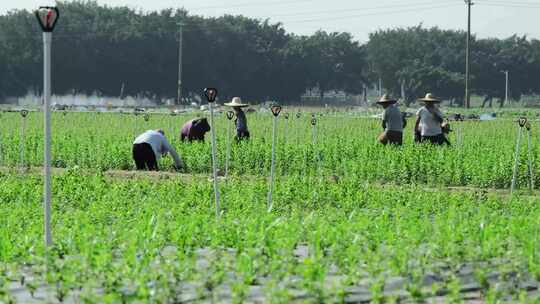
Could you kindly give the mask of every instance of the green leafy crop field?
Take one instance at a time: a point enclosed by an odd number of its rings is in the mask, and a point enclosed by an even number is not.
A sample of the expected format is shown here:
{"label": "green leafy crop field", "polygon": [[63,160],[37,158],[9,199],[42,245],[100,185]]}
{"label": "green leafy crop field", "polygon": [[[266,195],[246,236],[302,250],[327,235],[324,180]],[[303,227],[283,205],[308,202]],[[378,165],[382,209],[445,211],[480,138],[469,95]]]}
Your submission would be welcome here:
{"label": "green leafy crop field", "polygon": [[[222,202],[222,217],[215,216],[211,170],[210,143],[180,143],[179,136],[181,125],[190,116],[151,115],[148,122],[142,116],[106,113],[55,113],[53,120],[53,188],[53,247],[46,250],[43,243],[42,178],[38,168],[42,162],[42,117],[37,113],[29,114],[21,137],[23,119],[16,113],[2,113],[0,129],[0,302],[11,303],[293,303],[419,303],[459,303],[536,302],[540,277],[540,206],[537,192],[528,189],[527,138],[523,142],[519,168],[518,190],[511,196],[508,190],[512,175],[517,128],[511,117],[488,122],[454,122],[451,147],[434,147],[413,144],[410,120],[404,147],[384,147],[375,142],[380,129],[380,121],[346,113],[317,115],[316,132],[312,128],[308,112],[279,119],[276,179],[273,210],[268,213],[266,204],[270,163],[272,117],[268,114],[248,114],[252,140],[232,147],[230,178],[219,180]],[[132,173],[131,146],[134,136],[150,128],[162,128],[188,165],[186,172]],[[217,119],[219,168],[223,168],[227,141],[227,119],[221,114]],[[538,177],[538,127],[533,123],[532,133],[534,177]],[[172,165],[168,157],[160,165],[166,172]]]}

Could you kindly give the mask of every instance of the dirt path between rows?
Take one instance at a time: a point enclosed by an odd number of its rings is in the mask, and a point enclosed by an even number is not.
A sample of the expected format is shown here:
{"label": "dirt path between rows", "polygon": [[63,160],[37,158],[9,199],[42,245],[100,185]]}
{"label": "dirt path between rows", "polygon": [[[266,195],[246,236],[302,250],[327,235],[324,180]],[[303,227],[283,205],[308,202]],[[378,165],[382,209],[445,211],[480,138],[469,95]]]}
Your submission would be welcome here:
{"label": "dirt path between rows", "polygon": [[[108,178],[114,181],[125,180],[151,180],[156,181],[179,180],[187,183],[197,181],[212,181],[212,174],[191,173],[187,173],[168,171],[161,171],[157,172],[149,171],[119,170],[109,170],[102,173]],[[481,195],[487,194],[494,195],[501,197],[510,197],[510,189],[485,188],[470,186],[448,186],[414,185],[374,182],[366,182],[370,187],[391,188],[401,188],[414,187],[429,192],[441,192],[439,191],[450,192],[473,193]],[[13,167],[0,167],[0,172],[4,173],[21,174],[39,174],[43,172],[43,167],[27,167],[23,168]],[[264,176],[250,175],[231,175],[226,180],[221,171],[218,175],[218,179],[223,182],[227,180],[236,182],[249,181],[261,181],[268,178]],[[514,192],[521,197],[540,197],[540,190],[529,191],[528,189],[519,189]],[[52,168],[53,174],[64,174],[73,169],[63,168]],[[337,176],[330,176],[325,178],[325,181],[331,183],[339,183],[342,178]],[[96,174],[98,171],[94,169],[81,168],[80,170],[88,174]]]}

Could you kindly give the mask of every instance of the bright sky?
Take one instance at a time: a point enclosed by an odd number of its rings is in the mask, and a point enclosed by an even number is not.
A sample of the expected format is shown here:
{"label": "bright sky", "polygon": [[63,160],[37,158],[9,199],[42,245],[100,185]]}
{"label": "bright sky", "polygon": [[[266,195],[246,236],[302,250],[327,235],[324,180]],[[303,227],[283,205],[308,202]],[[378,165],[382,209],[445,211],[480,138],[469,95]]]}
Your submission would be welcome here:
{"label": "bright sky", "polygon": [[[361,41],[367,40],[368,34],[376,30],[404,26],[413,26],[422,23],[426,26],[438,26],[445,29],[466,29],[466,6],[463,0],[291,0],[114,0],[98,0],[98,3],[114,6],[126,6],[147,11],[168,8],[184,7],[192,14],[208,16],[219,16],[225,14],[238,14],[263,19],[269,18],[273,22],[282,22],[287,31],[299,34],[310,34],[320,29],[328,31],[348,31]],[[540,0],[476,0],[472,10],[472,32],[481,37],[495,37],[504,38],[516,33],[540,39],[540,22],[537,18],[540,13]],[[33,9],[41,5],[51,4],[52,0],[1,0],[0,14],[12,9]]]}

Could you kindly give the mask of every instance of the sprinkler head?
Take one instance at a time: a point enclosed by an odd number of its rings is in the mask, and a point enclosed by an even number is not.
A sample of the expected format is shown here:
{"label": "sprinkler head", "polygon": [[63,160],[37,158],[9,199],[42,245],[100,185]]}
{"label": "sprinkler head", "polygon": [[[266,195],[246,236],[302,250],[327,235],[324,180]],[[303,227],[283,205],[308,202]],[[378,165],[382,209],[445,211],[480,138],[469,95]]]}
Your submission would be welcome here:
{"label": "sprinkler head", "polygon": [[282,107],[278,105],[273,105],[271,108],[272,113],[276,118],[279,115],[282,109]]}
{"label": "sprinkler head", "polygon": [[519,117],[518,123],[521,128],[523,128],[527,123],[527,118],[525,117],[521,117],[520,119]]}
{"label": "sprinkler head", "polygon": [[227,111],[226,114],[226,118],[227,116],[228,120],[232,120],[234,117],[234,112],[232,111]]}
{"label": "sprinkler head", "polygon": [[205,88],[204,91],[206,97],[208,102],[211,103],[215,102],[215,100],[217,96],[218,92],[217,89],[213,88]]}
{"label": "sprinkler head", "polygon": [[311,121],[311,125],[314,126],[316,125],[317,121],[318,120],[314,117],[312,117]]}
{"label": "sprinkler head", "polygon": [[22,110],[21,109],[20,114],[23,118],[26,118],[29,113],[28,110]]}
{"label": "sprinkler head", "polygon": [[148,115],[150,114],[146,113],[144,115],[144,119],[145,121],[149,121],[150,116]]}

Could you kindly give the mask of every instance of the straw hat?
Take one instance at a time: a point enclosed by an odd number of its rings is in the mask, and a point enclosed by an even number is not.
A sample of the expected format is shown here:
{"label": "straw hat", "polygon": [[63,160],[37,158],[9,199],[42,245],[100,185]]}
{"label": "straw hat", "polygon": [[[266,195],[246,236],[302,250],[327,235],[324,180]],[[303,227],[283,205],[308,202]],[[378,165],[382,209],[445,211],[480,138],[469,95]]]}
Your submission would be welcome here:
{"label": "straw hat", "polygon": [[377,102],[377,104],[393,104],[397,102],[397,100],[392,98],[387,94],[384,94]]}
{"label": "straw hat", "polygon": [[427,93],[425,97],[423,98],[417,99],[420,101],[427,102],[440,103],[441,101],[440,99],[436,97],[431,93]]}
{"label": "straw hat", "polygon": [[233,107],[246,107],[250,105],[243,103],[240,97],[234,97],[231,102],[223,104],[226,106]]}

